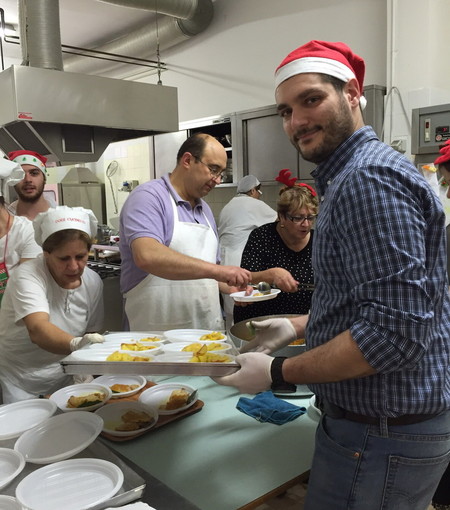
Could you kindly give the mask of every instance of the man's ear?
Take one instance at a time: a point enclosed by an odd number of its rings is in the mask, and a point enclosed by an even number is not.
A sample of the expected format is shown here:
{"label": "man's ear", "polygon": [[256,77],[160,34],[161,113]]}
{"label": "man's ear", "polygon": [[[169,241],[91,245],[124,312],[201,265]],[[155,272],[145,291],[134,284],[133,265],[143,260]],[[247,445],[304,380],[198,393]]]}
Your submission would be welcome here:
{"label": "man's ear", "polygon": [[180,162],[181,166],[185,168],[189,168],[191,164],[191,163],[195,161],[195,157],[189,152],[185,152],[181,157]]}
{"label": "man's ear", "polygon": [[361,91],[360,91],[358,82],[356,78],[352,78],[345,84],[344,89],[344,94],[347,98],[351,107],[355,108],[360,106],[359,105],[361,95]]}

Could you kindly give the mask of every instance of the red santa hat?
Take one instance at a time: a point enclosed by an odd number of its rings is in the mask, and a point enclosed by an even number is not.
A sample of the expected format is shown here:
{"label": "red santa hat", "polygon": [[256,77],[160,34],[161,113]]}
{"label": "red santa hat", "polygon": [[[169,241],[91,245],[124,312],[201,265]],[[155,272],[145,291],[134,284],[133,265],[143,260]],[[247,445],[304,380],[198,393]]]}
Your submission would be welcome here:
{"label": "red santa hat", "polygon": [[439,152],[440,152],[441,156],[437,157],[437,158],[434,162],[435,166],[443,163],[450,162],[450,140],[447,140],[444,145],[440,148]]}
{"label": "red santa hat", "polygon": [[281,63],[277,68],[275,72],[275,83],[277,88],[284,81],[293,76],[304,73],[319,73],[333,76],[345,82],[355,78],[358,82],[361,94],[360,101],[361,108],[364,109],[367,103],[366,99],[362,95],[365,70],[365,64],[363,59],[357,55],[345,44],[341,42],[330,42],[313,40],[291,52]]}
{"label": "red santa hat", "polygon": [[27,150],[19,150],[8,153],[8,158],[12,161],[17,163],[21,165],[26,164],[32,165],[40,169],[46,175],[46,167],[47,157],[43,156],[36,152]]}

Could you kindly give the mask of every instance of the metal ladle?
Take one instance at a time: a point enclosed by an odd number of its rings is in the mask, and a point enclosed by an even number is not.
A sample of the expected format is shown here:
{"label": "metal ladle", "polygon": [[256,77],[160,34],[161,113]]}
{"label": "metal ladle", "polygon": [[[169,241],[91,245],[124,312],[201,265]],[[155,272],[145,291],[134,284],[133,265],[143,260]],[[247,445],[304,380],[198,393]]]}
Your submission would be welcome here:
{"label": "metal ladle", "polygon": [[256,288],[261,294],[266,295],[270,294],[271,292],[271,287],[269,283],[262,281],[264,282],[259,282],[256,286]]}

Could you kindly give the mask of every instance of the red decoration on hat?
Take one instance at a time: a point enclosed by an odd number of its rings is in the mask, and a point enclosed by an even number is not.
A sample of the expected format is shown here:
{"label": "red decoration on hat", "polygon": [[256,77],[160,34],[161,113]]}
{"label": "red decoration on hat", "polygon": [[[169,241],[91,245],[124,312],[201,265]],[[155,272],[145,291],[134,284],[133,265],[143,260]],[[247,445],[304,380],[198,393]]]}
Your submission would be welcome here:
{"label": "red decoration on hat", "polygon": [[297,180],[295,177],[291,178],[292,173],[287,169],[282,169],[279,173],[275,180],[289,187],[299,186],[300,187],[306,187],[314,198],[317,194],[316,191],[309,185],[305,183],[300,182],[296,182]]}
{"label": "red decoration on hat", "polygon": [[434,162],[434,164],[437,165],[448,162],[450,161],[450,140],[447,140],[443,146],[441,147],[439,151],[441,155]]}
{"label": "red decoration on hat", "polygon": [[17,151],[13,151],[8,154],[8,158],[12,161],[19,156],[23,156],[27,155],[32,156],[40,160],[44,167],[47,161],[47,158],[36,152],[27,150],[19,150]]}
{"label": "red decoration on hat", "polygon": [[294,75],[305,73],[319,73],[331,75],[347,83],[352,78],[356,78],[359,85],[360,93],[363,94],[363,86],[365,71],[365,64],[363,59],[352,51],[345,43],[339,42],[330,42],[313,40],[291,52],[281,63],[275,71],[276,86]]}

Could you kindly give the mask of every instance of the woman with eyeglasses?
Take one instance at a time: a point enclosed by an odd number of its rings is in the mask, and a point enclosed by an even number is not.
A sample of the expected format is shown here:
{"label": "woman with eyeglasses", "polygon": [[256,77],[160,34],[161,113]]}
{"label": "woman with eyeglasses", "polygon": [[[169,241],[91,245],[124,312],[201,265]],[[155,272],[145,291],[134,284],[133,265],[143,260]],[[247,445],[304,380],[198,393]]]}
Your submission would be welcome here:
{"label": "woman with eyeglasses", "polygon": [[253,303],[246,306],[234,306],[234,323],[252,318],[267,315],[294,314],[305,314],[309,312],[312,294],[312,290],[300,288],[305,285],[312,286],[314,281],[311,259],[314,223],[318,212],[318,201],[317,194],[313,188],[290,177],[291,173],[287,170],[282,170],[276,180],[284,185],[279,192],[279,198],[277,202],[277,220],[254,229],[250,234],[242,255],[241,267],[252,271],[252,284],[264,281],[282,290],[275,299]]}

